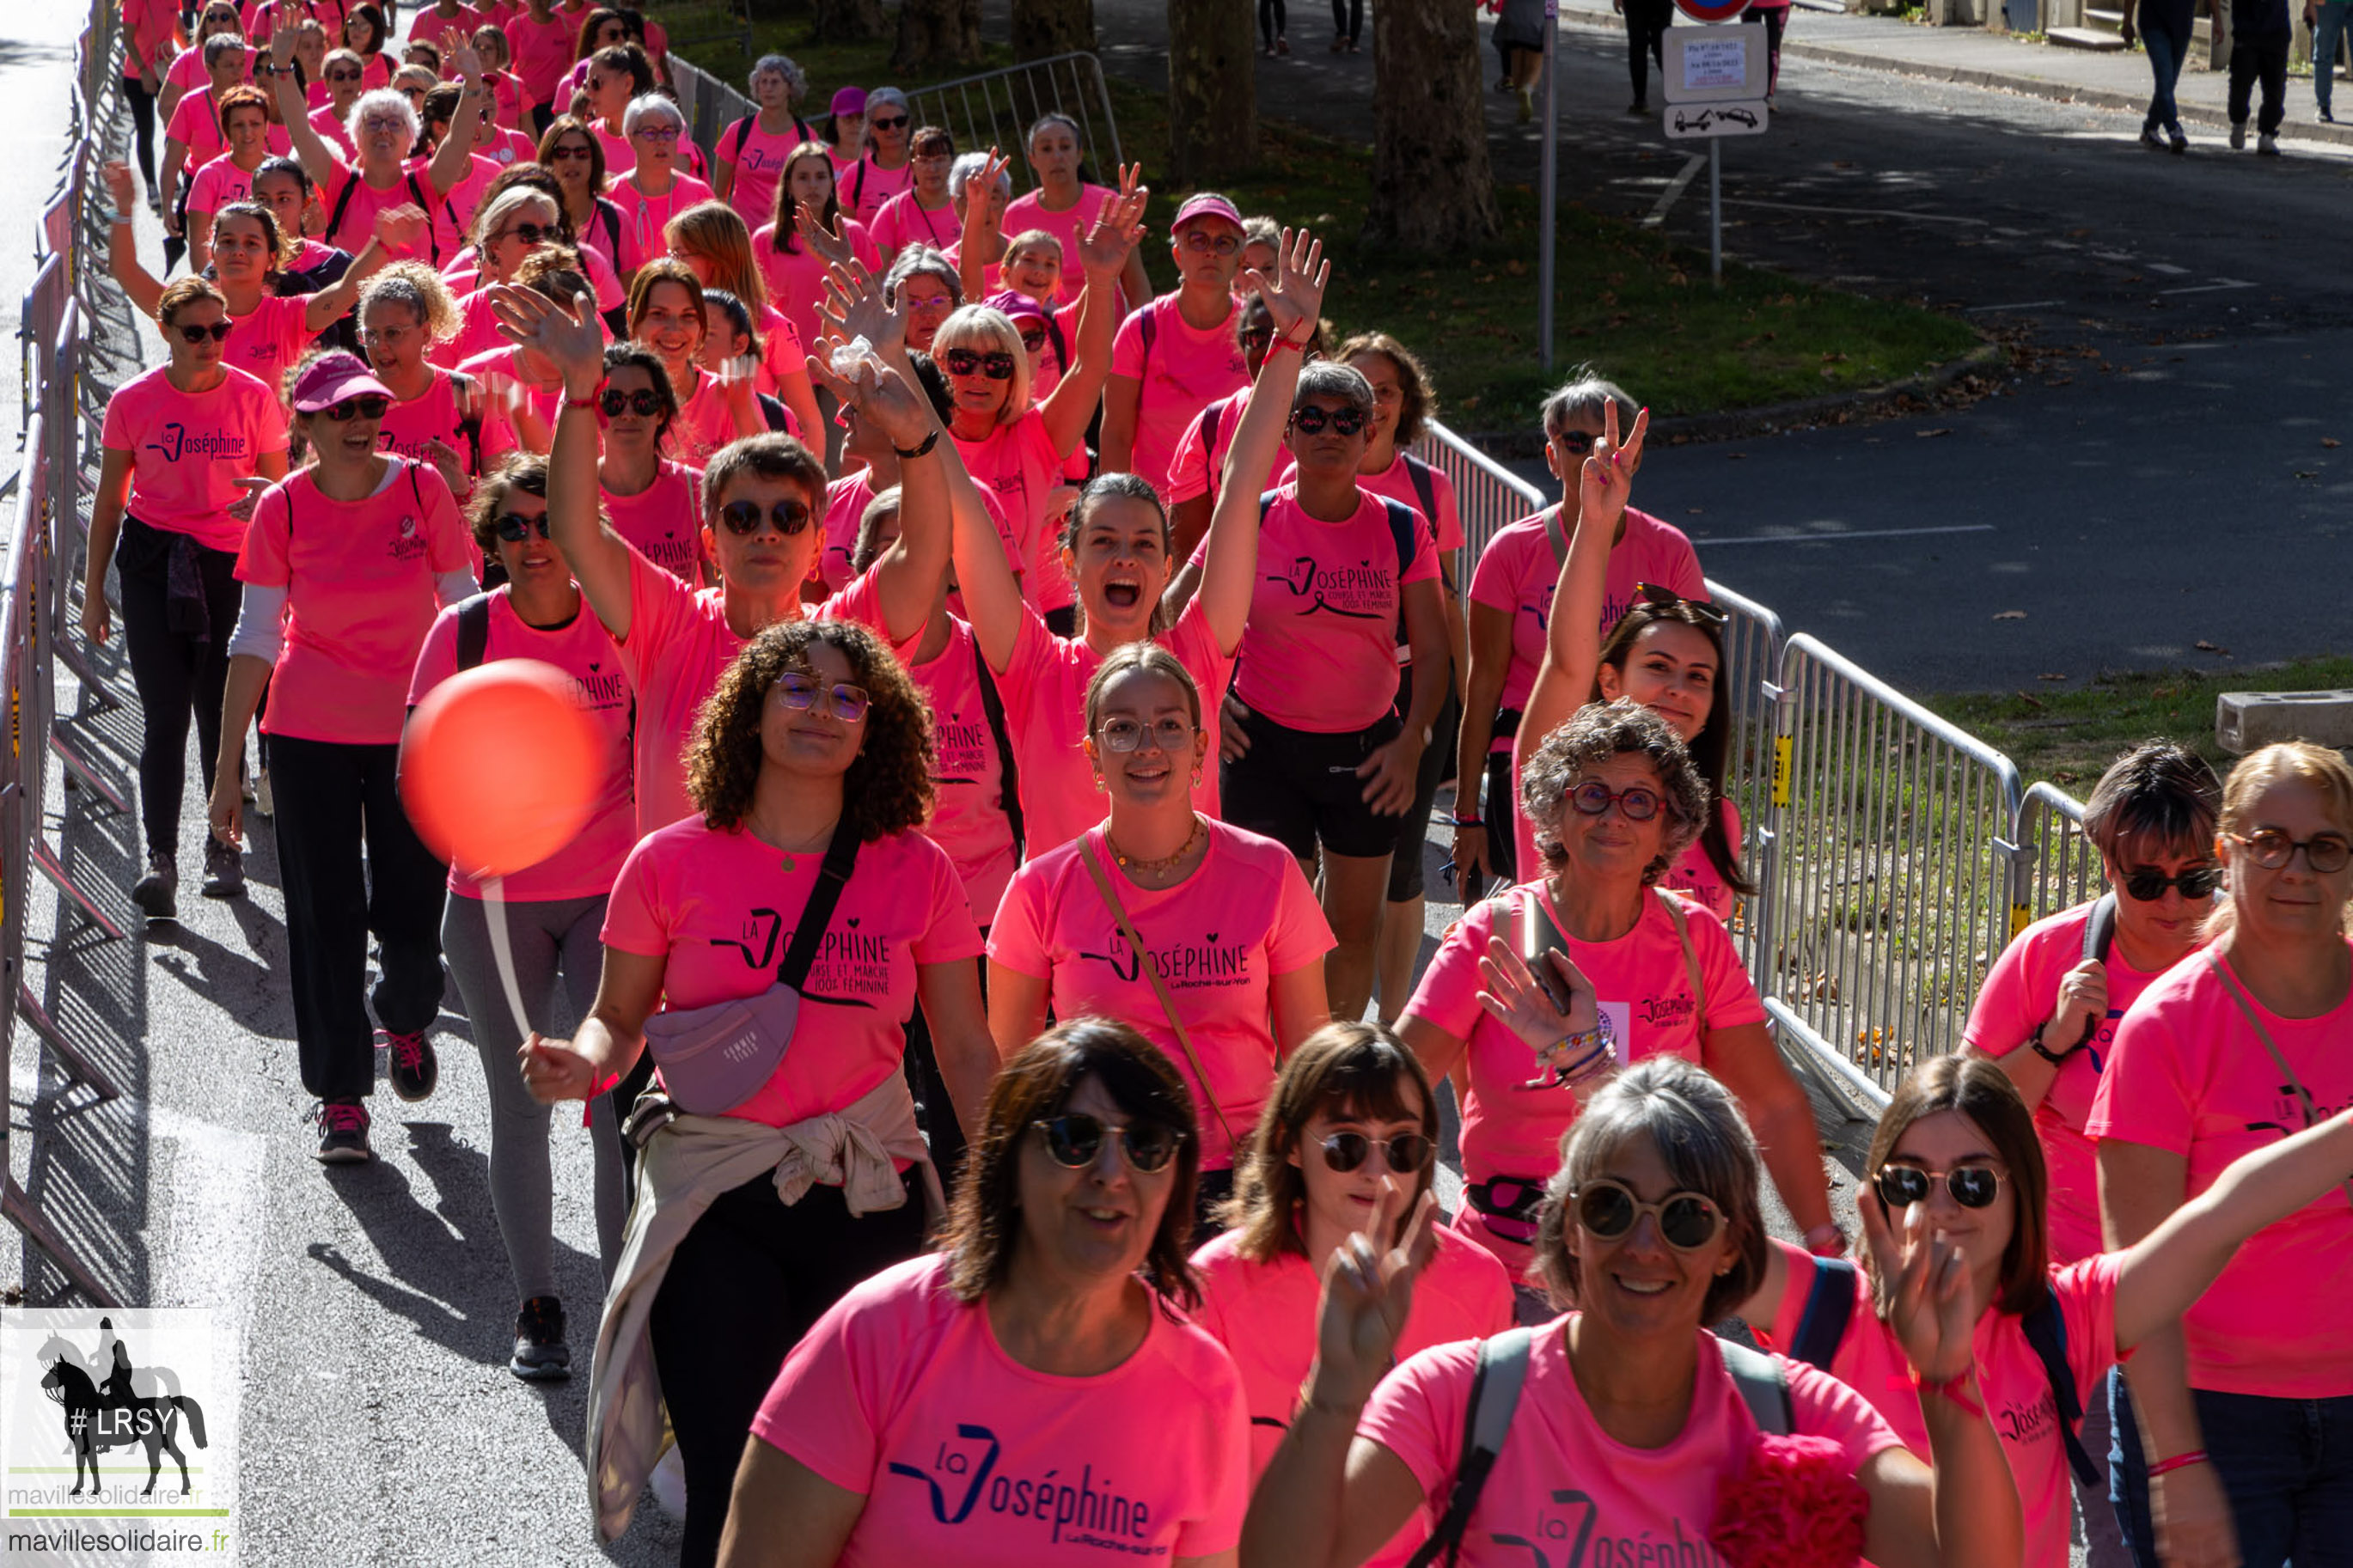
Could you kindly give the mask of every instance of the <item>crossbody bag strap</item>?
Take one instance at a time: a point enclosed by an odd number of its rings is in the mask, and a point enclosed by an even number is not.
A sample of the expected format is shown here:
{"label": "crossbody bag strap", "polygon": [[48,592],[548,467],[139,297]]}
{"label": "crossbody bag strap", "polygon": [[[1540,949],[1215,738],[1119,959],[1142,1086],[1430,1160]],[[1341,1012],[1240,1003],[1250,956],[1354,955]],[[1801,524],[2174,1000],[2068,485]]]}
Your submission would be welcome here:
{"label": "crossbody bag strap", "polygon": [[[2274,1041],[2253,1005],[2219,954],[2210,948],[2205,954],[2208,965],[2240,1010],[2265,1048],[2299,1102],[2307,1130],[2320,1121],[2312,1097]],[[2342,1184],[2349,1200],[2353,1198],[2353,1176]]]}
{"label": "crossbody bag strap", "polygon": [[1694,995],[1694,1026],[1704,1033],[1706,1020],[1705,992],[1701,970],[1690,933],[1687,916],[1679,901],[1663,891],[1653,889],[1654,893],[1665,909],[1676,932],[1688,981]]}
{"label": "crossbody bag strap", "polygon": [[1208,1079],[1191,1044],[1188,1034],[1155,963],[1136,932],[1090,840],[1082,834],[1079,840],[1080,852],[1099,893],[1117,923],[1118,930],[1136,956],[1138,966],[1147,979],[1199,1085],[1201,1092],[1231,1147],[1240,1147],[1216,1098]]}
{"label": "crossbody bag strap", "polygon": [[797,920],[793,939],[777,975],[779,981],[798,992],[804,989],[819,945],[855,865],[860,847],[858,836],[844,824],[838,824],[825,852],[818,879]]}
{"label": "crossbody bag strap", "polygon": [[1466,1409],[1461,1453],[1442,1513],[1427,1539],[1412,1556],[1407,1568],[1427,1568],[1442,1555],[1450,1568],[1455,1563],[1467,1526],[1507,1435],[1522,1391],[1534,1344],[1533,1330],[1515,1328],[1485,1339],[1480,1345]]}

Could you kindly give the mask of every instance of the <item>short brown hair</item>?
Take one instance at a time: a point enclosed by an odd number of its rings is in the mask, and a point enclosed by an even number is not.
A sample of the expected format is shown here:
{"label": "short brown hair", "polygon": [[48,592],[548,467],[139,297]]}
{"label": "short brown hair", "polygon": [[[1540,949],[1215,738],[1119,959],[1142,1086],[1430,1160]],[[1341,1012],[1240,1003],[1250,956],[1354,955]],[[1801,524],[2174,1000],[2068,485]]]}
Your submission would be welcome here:
{"label": "short brown hair", "polygon": [[2210,856],[2221,805],[2222,789],[2206,761],[2174,741],[2146,742],[2117,758],[2102,775],[2083,809],[2084,833],[2104,855],[2115,859],[2128,845],[2150,846],[2185,856]]}
{"label": "short brown hair", "polygon": [[732,441],[713,454],[705,468],[702,486],[703,522],[716,528],[727,489],[739,479],[750,476],[793,482],[802,488],[812,512],[812,526],[818,526],[826,505],[828,481],[821,460],[795,437],[772,432]]}
{"label": "short brown hair", "polygon": [[200,276],[184,275],[165,286],[159,295],[155,309],[155,318],[161,326],[168,327],[174,324],[177,312],[189,304],[200,300],[210,300],[227,309],[226,298],[216,285]]}
{"label": "short brown hair", "polygon": [[[2042,1299],[2048,1258],[2047,1168],[2031,1115],[2006,1072],[1994,1061],[1970,1054],[1933,1058],[1905,1075],[1880,1120],[1866,1155],[1860,1202],[1879,1202],[1870,1184],[1912,1124],[1926,1116],[1951,1110],[1967,1118],[1986,1138],[2005,1172],[2013,1208],[2012,1236],[2002,1258],[1997,1309],[2010,1315],[2023,1315]],[[1866,1271],[1873,1267],[1868,1247],[1860,1259]],[[1891,1228],[1900,1225],[1901,1215],[1889,1215]]]}

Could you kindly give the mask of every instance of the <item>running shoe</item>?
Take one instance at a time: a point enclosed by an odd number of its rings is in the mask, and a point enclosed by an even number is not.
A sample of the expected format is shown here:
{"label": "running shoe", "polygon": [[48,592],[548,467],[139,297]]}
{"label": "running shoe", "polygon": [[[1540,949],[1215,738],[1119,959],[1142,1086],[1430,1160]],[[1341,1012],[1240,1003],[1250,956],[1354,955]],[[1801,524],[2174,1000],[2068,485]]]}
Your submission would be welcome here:
{"label": "running shoe", "polygon": [[2168,144],[2170,152],[2177,155],[2186,154],[2189,148],[2189,142],[2183,130],[2178,124],[2168,128]]}
{"label": "running shoe", "polygon": [[1278,36],[1276,42],[1276,53],[1281,56],[1289,56],[1292,51],[1286,37]]}
{"label": "running shoe", "polygon": [[2272,133],[2260,133],[2258,139],[2256,149],[2258,155],[2275,157],[2281,154],[2276,136]]}
{"label": "running shoe", "polygon": [[319,1136],[316,1158],[323,1163],[364,1163],[373,1158],[368,1137],[370,1116],[363,1102],[346,1101],[322,1101],[315,1115]]}
{"label": "running shoe", "polygon": [[509,1371],[519,1379],[533,1382],[561,1380],[569,1376],[569,1351],[565,1337],[565,1318],[558,1298],[541,1295],[523,1301],[518,1315],[513,1352]]}
{"label": "running shoe", "polygon": [[2229,136],[2229,146],[2235,151],[2244,149],[2246,138],[2246,123],[2242,121],[2232,122]]}
{"label": "running shoe", "polygon": [[390,1053],[389,1079],[396,1094],[405,1101],[421,1101],[431,1095],[438,1081],[438,1058],[425,1031],[408,1033],[379,1028],[375,1033],[375,1044]]}
{"label": "running shoe", "polygon": [[145,874],[135,883],[131,895],[135,905],[151,920],[169,920],[176,918],[176,893],[179,882],[175,854],[168,850],[149,854]]}
{"label": "running shoe", "polygon": [[681,1521],[686,1517],[687,1492],[682,1457],[673,1441],[662,1453],[648,1477],[647,1488],[658,1506],[671,1518]]}
{"label": "running shoe", "polygon": [[247,892],[240,848],[221,843],[207,833],[204,851],[204,879],[200,889],[205,897],[218,900],[242,898]]}
{"label": "running shoe", "polygon": [[2153,151],[2163,151],[2166,147],[2166,142],[2158,126],[2151,124],[2144,126],[2140,133],[2139,140],[2142,145]]}

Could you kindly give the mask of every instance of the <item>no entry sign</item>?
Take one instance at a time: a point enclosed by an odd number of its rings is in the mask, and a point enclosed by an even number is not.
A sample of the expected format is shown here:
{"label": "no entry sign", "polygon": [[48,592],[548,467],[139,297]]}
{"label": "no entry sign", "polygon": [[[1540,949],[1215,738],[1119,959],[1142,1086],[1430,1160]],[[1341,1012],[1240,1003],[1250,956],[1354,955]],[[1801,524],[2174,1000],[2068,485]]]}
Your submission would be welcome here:
{"label": "no entry sign", "polygon": [[1749,0],[1676,0],[1677,8],[1685,16],[1702,23],[1716,23],[1733,20],[1740,16],[1747,7]]}

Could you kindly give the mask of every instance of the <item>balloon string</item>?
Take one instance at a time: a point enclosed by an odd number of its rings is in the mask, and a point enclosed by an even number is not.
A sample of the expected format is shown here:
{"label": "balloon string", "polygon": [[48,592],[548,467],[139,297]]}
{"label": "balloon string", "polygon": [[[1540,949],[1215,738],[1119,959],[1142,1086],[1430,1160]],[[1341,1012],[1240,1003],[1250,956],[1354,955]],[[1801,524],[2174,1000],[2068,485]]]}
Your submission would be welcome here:
{"label": "balloon string", "polygon": [[483,898],[485,919],[497,967],[508,1002],[513,1013],[519,1038],[527,1040],[532,1034],[515,971],[507,921],[502,876],[491,876],[479,879],[478,885]]}

